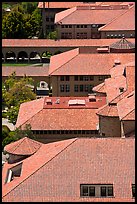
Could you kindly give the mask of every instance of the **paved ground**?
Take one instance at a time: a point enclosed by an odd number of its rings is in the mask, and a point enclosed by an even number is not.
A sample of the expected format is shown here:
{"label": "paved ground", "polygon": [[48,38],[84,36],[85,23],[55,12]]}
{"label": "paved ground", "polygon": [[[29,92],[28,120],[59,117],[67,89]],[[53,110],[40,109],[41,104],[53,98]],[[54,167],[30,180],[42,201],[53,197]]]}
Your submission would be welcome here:
{"label": "paved ground", "polygon": [[13,131],[15,128],[15,126],[11,123],[8,122],[8,119],[2,118],[2,125],[4,125],[8,126],[11,131]]}

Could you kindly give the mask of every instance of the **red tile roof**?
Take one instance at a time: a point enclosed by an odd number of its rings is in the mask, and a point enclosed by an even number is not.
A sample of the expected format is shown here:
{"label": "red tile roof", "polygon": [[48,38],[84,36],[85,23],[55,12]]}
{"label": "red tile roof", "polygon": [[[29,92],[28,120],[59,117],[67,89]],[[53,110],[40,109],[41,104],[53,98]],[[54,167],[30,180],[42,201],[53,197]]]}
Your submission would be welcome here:
{"label": "red tile roof", "polygon": [[119,31],[124,30],[128,30],[132,31],[135,30],[135,6],[130,7],[132,8],[128,8],[130,9],[126,11],[122,14],[111,21],[107,24],[100,28],[99,27],[99,31],[109,31],[114,30],[112,31],[116,30]]}
{"label": "red tile roof", "polygon": [[[55,22],[56,24],[61,22],[63,24],[76,24],[74,25],[81,24],[106,24],[112,20],[113,19],[127,11],[128,7],[127,8],[125,11],[125,9],[103,9],[103,7],[99,7],[102,9],[93,9],[88,6],[84,9],[83,5],[82,7],[76,7],[68,9],[64,11],[60,12],[55,15]],[[92,5],[91,7],[93,7]],[[113,10],[113,12],[111,11]],[[86,19],[85,17],[86,15]]]}
{"label": "red tile roof", "polygon": [[5,151],[12,154],[21,155],[31,155],[33,154],[41,147],[42,143],[36,141],[26,137],[23,138],[15,142],[13,142],[9,144],[4,147],[4,151]]}
{"label": "red tile roof", "polygon": [[[70,47],[74,48],[82,46],[108,46],[113,43],[118,41],[116,40],[118,39],[62,39],[58,40],[42,39],[2,39],[2,45],[3,49],[5,47],[47,47],[45,48],[50,47]],[[135,39],[134,38],[130,38],[129,41],[133,43],[135,43]]]}
{"label": "red tile roof", "polygon": [[109,78],[105,80],[105,89],[107,94],[107,98],[108,102],[112,101],[113,99],[117,97],[120,93],[120,89],[121,87],[125,89],[123,90],[126,91],[127,87],[126,80],[126,76],[125,78],[122,74],[121,76],[113,77],[114,78]]}
{"label": "red tile roof", "polygon": [[[96,102],[89,102],[89,101],[88,97],[58,97],[60,100],[60,104],[56,104],[56,97],[52,97],[51,99],[52,101],[52,105],[47,105],[44,101],[47,97],[40,99],[21,104],[17,120],[16,127],[22,126],[23,128],[27,123],[31,124],[32,131],[33,130],[85,130],[96,130],[96,125],[98,122],[98,118],[96,114],[97,109],[106,103],[106,101],[105,97],[100,97],[96,96]],[[71,106],[67,105],[70,99],[81,99],[85,100],[85,105]],[[69,118],[69,122],[68,124],[68,120]]]}
{"label": "red tile roof", "polygon": [[128,95],[118,102],[117,107],[118,107],[118,111],[120,119],[121,120],[135,120],[135,91],[132,92]]}
{"label": "red tile roof", "polygon": [[[3,183],[2,187],[3,193],[2,192],[3,202],[14,202],[18,201],[23,202],[27,201],[31,202],[64,201],[77,201],[84,202],[88,201],[91,202],[98,201],[102,202],[113,201],[135,201],[132,197],[132,193],[131,184],[135,184],[135,138],[129,138],[123,139],[121,138],[81,138],[77,139],[74,139],[42,145],[42,146],[35,154],[28,158],[23,160],[21,176],[18,178],[6,184]],[[114,198],[84,198],[80,197],[80,184],[105,184],[112,183],[114,186]],[[3,182],[6,177],[7,171],[11,166],[6,163],[3,168]]]}
{"label": "red tile roof", "polygon": [[94,89],[91,89],[95,92],[102,93],[106,93],[105,87],[105,83],[103,83],[105,82],[101,83],[98,85],[92,88]]}
{"label": "red tile roof", "polygon": [[119,116],[118,113],[117,106],[115,105],[110,105],[106,104],[106,105],[98,109],[97,114],[98,115],[104,116],[108,116],[111,117],[109,116],[114,117],[118,117]]}
{"label": "red tile roof", "polygon": [[7,76],[11,75],[14,71],[16,72],[16,76],[21,76],[21,77],[25,75],[28,76],[32,77],[35,76],[48,76],[49,66],[2,66],[2,76]]}
{"label": "red tile roof", "polygon": [[133,53],[86,53],[81,53],[79,48],[76,48],[76,49],[66,52],[56,55],[52,56],[50,61],[49,74],[52,75],[109,75],[110,73],[110,68],[114,65],[114,61],[118,59],[119,61],[120,59],[121,64],[124,64],[135,59],[135,54]]}
{"label": "red tile roof", "polygon": [[[80,6],[85,5],[85,3],[83,5],[83,2],[45,2],[45,7],[48,8],[48,7],[51,8],[72,8],[73,7],[81,5]],[[43,2],[39,2],[38,4],[38,8],[43,8]],[[94,3],[92,4],[95,5],[96,4],[97,5],[101,3],[99,2]],[[90,5],[88,3],[86,5]]]}

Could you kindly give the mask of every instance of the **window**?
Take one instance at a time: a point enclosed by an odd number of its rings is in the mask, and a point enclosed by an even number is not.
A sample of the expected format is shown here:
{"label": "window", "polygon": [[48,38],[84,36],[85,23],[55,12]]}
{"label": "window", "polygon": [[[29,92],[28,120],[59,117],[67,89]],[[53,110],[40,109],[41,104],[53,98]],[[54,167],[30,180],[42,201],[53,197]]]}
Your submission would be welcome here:
{"label": "window", "polygon": [[87,76],[83,76],[84,81],[88,81],[89,79],[89,77]]}
{"label": "window", "polygon": [[81,196],[95,197],[95,187],[94,186],[86,185],[81,185]]}
{"label": "window", "polygon": [[84,28],[87,28],[87,25],[84,25]]}
{"label": "window", "polygon": [[93,81],[94,80],[94,76],[90,76],[90,81]]}
{"label": "window", "polygon": [[80,28],[80,25],[75,26],[78,28]]}
{"label": "window", "polygon": [[78,85],[74,85],[74,92],[78,92],[79,90],[78,89]]}
{"label": "window", "polygon": [[80,76],[80,81],[83,81],[83,76]]}
{"label": "window", "polygon": [[70,92],[70,85],[66,84],[66,92]]}
{"label": "window", "polygon": [[64,76],[60,76],[60,81],[64,81]]}
{"label": "window", "polygon": [[101,192],[100,193],[101,196],[104,197],[110,197],[108,196],[112,197],[113,195],[113,186],[101,186],[100,189]]}
{"label": "window", "polygon": [[83,85],[80,85],[80,92],[83,92]]}
{"label": "window", "polygon": [[113,197],[113,185],[111,184],[105,184],[107,185],[103,184],[81,184],[80,187],[80,195],[83,197]]}
{"label": "window", "polygon": [[135,198],[135,184],[132,184],[132,197]]}
{"label": "window", "polygon": [[88,92],[88,87],[90,86],[86,85],[84,86],[85,92]]}
{"label": "window", "polygon": [[20,177],[22,168],[22,163],[19,164],[10,169],[8,169],[7,175],[5,183],[8,183],[12,181],[12,179],[13,181],[15,177],[16,178]]}
{"label": "window", "polygon": [[60,92],[64,92],[64,85],[60,85]]}
{"label": "window", "polygon": [[69,81],[70,80],[69,76],[66,76],[66,81]]}
{"label": "window", "polygon": [[104,79],[103,76],[99,76],[99,81],[102,81]]}
{"label": "window", "polygon": [[78,81],[78,76],[74,76],[74,80],[77,81]]}

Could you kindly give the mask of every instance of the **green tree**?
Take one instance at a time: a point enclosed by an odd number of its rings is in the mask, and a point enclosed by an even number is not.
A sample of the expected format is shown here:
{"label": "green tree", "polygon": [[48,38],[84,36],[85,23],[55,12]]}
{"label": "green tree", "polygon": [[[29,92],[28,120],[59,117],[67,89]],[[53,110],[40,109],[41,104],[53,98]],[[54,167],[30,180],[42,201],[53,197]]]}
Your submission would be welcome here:
{"label": "green tree", "polygon": [[9,76],[9,77],[5,82],[5,87],[6,87],[2,94],[3,100],[5,104],[4,104],[8,109],[6,114],[8,118],[8,119],[11,123],[15,124],[17,119],[18,114],[20,105],[21,103],[36,99],[36,95],[31,89],[28,85],[32,85],[33,81],[32,78],[27,77],[25,76],[22,78],[18,80],[17,79],[15,75],[15,73],[14,73]]}
{"label": "green tree", "polygon": [[36,2],[22,2],[22,4],[18,4],[12,8],[11,12],[10,12],[7,14],[2,16],[2,38],[14,39],[17,38],[17,39],[30,38],[34,36],[38,36],[42,23],[42,17],[40,11],[41,10],[37,8]]}
{"label": "green tree", "polygon": [[5,145],[10,144],[10,143],[18,140],[24,137],[32,138],[33,139],[35,138],[33,134],[31,129],[31,125],[30,124],[26,124],[25,129],[23,130],[20,128],[16,128],[15,131],[11,131],[4,126],[3,128],[2,126],[2,149],[4,149]]}
{"label": "green tree", "polygon": [[47,36],[48,39],[52,39],[57,40],[57,31],[52,31],[54,32],[49,32],[49,34]]}

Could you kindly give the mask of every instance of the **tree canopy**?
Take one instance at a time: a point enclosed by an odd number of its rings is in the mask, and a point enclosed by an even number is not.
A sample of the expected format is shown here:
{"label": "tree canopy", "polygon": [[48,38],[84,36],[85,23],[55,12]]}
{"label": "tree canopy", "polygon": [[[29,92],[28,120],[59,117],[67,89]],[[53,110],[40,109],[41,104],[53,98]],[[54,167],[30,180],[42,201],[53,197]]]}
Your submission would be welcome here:
{"label": "tree canopy", "polygon": [[31,89],[28,85],[32,85],[33,83],[33,82],[32,78],[28,77],[25,76],[20,79],[17,79],[16,77],[16,73],[14,72],[9,76],[7,80],[5,80],[2,91],[2,99],[3,105],[7,107],[7,112],[6,114],[8,118],[11,123],[15,124],[17,119],[19,108],[21,103],[36,99],[36,95]]}
{"label": "tree canopy", "polygon": [[42,23],[42,19],[40,11],[41,10],[37,8],[37,2],[23,2],[16,4],[11,10],[11,11],[2,16],[2,38],[11,39],[20,39],[31,38],[34,36],[38,37],[40,32]]}

